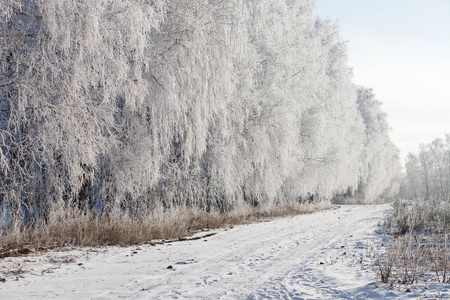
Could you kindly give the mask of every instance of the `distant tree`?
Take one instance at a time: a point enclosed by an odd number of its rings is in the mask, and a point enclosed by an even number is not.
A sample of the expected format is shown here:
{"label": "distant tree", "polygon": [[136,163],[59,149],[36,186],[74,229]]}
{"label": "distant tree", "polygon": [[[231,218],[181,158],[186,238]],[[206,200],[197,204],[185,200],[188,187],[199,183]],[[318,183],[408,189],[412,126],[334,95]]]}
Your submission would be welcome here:
{"label": "distant tree", "polygon": [[417,153],[409,153],[406,164],[406,173],[402,185],[403,187],[401,196],[408,199],[414,199],[418,198],[427,200],[440,198],[449,199],[450,195],[450,150],[449,135],[447,135],[445,140],[438,138],[427,144],[421,144]]}

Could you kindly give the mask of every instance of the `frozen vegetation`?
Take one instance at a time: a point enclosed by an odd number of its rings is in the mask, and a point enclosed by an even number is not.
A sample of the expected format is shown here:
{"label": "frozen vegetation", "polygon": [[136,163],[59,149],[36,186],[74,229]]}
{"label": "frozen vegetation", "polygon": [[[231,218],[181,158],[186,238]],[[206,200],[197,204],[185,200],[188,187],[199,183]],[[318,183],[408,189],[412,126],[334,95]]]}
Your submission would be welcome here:
{"label": "frozen vegetation", "polygon": [[[392,234],[383,244],[384,251],[378,254],[374,264],[378,268],[379,280],[391,288],[403,286],[410,291],[414,288],[432,283],[435,287],[440,284],[445,288],[450,281],[450,251],[448,237],[450,206],[448,201],[435,200],[427,201],[419,200],[413,201],[401,201],[397,200],[394,204],[386,219],[386,233]],[[449,298],[449,294],[440,294],[444,299]]]}
{"label": "frozen vegetation", "polygon": [[334,22],[315,17],[313,0],[206,1],[160,0],[81,0],[1,0],[0,6],[0,227],[2,241],[49,243],[58,238],[61,244],[78,244],[87,240],[86,233],[98,232],[103,243],[116,243],[129,232],[147,232],[165,220],[166,213],[193,211],[215,214],[237,213],[242,215],[311,203],[338,201],[370,202],[381,198],[390,199],[398,193],[400,170],[397,149],[389,139],[387,120],[371,90],[353,85],[345,45]]}

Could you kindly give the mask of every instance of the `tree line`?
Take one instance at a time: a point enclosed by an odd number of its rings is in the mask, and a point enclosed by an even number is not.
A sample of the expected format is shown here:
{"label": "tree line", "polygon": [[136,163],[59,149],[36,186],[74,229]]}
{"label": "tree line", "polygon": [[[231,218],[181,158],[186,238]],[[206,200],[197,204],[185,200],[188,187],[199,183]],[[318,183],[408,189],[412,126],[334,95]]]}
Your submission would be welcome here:
{"label": "tree line", "polygon": [[382,197],[392,197],[398,192],[400,168],[397,149],[390,139],[387,118],[371,90],[353,85],[351,70],[347,64],[347,50],[336,23],[315,17],[313,0],[220,0],[216,1],[150,0],[20,0],[14,1],[0,0],[0,201],[3,223],[43,221],[55,207],[106,214],[114,212],[136,216],[158,208],[189,207],[225,212],[244,206],[257,207],[354,197],[366,202]]}
{"label": "tree line", "polygon": [[450,194],[450,134],[446,134],[444,138],[437,138],[428,144],[421,144],[417,153],[409,153],[405,166],[406,172],[402,185],[401,192],[401,196],[406,199],[422,199],[424,200],[439,199],[449,200]]}

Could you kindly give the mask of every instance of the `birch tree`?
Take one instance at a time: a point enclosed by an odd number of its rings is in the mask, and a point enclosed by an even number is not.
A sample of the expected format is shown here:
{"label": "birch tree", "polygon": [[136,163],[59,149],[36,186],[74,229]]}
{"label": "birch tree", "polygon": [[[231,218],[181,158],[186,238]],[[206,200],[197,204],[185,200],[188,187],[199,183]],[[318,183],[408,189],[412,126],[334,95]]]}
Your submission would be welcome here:
{"label": "birch tree", "polygon": [[[310,0],[194,1],[170,0],[88,0],[84,1],[54,0],[0,1],[1,28],[0,107],[0,197],[6,222],[32,222],[44,219],[58,208],[61,217],[70,212],[139,217],[163,209],[192,207],[223,212],[244,207],[272,207],[289,203],[329,199],[358,188],[367,199],[381,196],[397,173],[396,150],[389,139],[385,115],[379,109],[379,104],[368,91],[356,92],[347,63],[346,47],[337,25],[314,16],[314,2]],[[445,186],[444,159],[439,159],[440,186]],[[436,155],[442,157],[442,146],[436,145]]]}
{"label": "birch tree", "polygon": [[360,185],[358,191],[365,201],[370,201],[383,196],[392,196],[398,194],[400,175],[399,150],[392,142],[389,137],[389,129],[386,114],[380,110],[381,102],[376,99],[371,89],[363,88],[358,88],[358,108],[364,120],[366,134]]}
{"label": "birch tree", "polygon": [[140,61],[146,44],[147,31],[157,27],[162,17],[163,6],[156,2],[152,5],[139,1],[80,1],[18,1],[16,5],[10,4],[9,21],[1,24],[4,33],[2,48],[2,99],[4,136],[2,148],[3,154],[9,162],[1,183],[3,202],[15,204],[17,214],[24,210],[34,217],[33,209],[41,206],[51,210],[51,202],[65,201],[68,205],[79,198],[80,193],[93,178],[100,154],[109,152],[116,143],[111,131],[115,127],[114,116],[117,101],[123,98],[134,111],[142,101],[141,67],[135,62]]}
{"label": "birch tree", "polygon": [[418,153],[409,153],[406,165],[406,173],[403,180],[402,197],[409,199],[422,199],[426,200],[437,199],[449,199],[450,184],[450,135],[447,134],[445,139],[437,138],[428,144],[420,144]]}

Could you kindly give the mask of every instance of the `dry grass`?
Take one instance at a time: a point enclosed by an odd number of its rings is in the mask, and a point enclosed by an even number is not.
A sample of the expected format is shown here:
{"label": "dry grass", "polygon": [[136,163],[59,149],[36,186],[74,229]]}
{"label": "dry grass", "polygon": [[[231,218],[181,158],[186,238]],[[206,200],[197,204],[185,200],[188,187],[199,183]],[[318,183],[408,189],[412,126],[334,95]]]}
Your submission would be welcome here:
{"label": "dry grass", "polygon": [[450,209],[449,202],[438,200],[432,201],[398,201],[394,202],[392,209],[386,220],[387,230],[393,237],[393,243],[387,244],[384,253],[377,256],[375,261],[381,281],[392,286],[397,283],[404,284],[413,284],[419,282],[424,282],[433,281],[441,283],[449,283],[450,261],[450,251],[447,231],[448,232]]}
{"label": "dry grass", "polygon": [[441,283],[449,283],[450,261],[450,250],[448,246],[448,239],[447,235],[426,236],[409,233],[411,234],[396,237],[394,243],[388,247],[384,253],[376,257],[376,264],[381,281],[390,285],[398,284],[410,284],[433,281]]}
{"label": "dry grass", "polygon": [[132,217],[127,214],[119,215],[99,216],[73,209],[68,212],[66,208],[53,211],[46,222],[42,222],[30,227],[24,227],[18,223],[13,225],[9,230],[0,230],[0,248],[11,248],[7,245],[26,246],[31,248],[46,247],[61,247],[70,245],[89,246],[116,245],[130,245],[154,240],[175,239],[188,236],[200,230],[216,228],[239,224],[247,223],[269,218],[309,213],[319,210],[327,209],[332,207],[331,202],[322,202],[315,204],[294,204],[271,207],[262,207],[257,209],[248,207],[239,208],[227,213],[220,213],[215,211],[207,212],[193,208],[175,208],[168,210],[155,211],[138,217]]}

